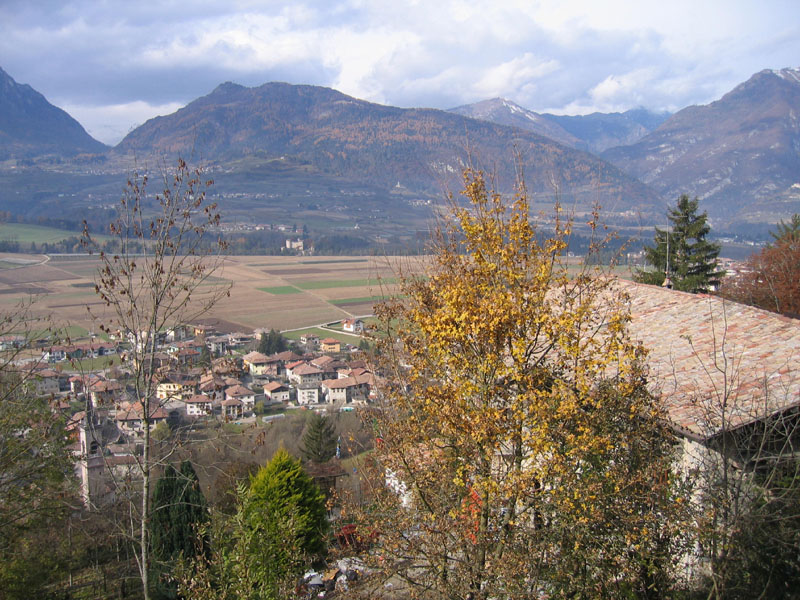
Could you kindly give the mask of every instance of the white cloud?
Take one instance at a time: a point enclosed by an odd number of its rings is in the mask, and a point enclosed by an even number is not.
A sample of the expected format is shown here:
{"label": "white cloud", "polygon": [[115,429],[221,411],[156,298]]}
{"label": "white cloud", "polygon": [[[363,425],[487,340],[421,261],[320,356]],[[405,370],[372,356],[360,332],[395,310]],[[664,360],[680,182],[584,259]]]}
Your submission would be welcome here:
{"label": "white cloud", "polygon": [[602,107],[616,107],[634,102],[639,103],[644,97],[643,91],[648,89],[654,78],[655,70],[651,68],[642,68],[619,75],[610,75],[590,90],[589,95],[596,105]]}
{"label": "white cloud", "polygon": [[493,97],[510,94],[516,96],[520,89],[533,84],[534,81],[559,69],[559,61],[552,59],[541,59],[528,52],[522,55],[487,69],[473,87],[475,91],[486,97]]}
{"label": "white cloud", "polygon": [[171,111],[228,80],[254,86],[272,80],[330,86],[357,97],[402,106],[448,107],[502,95],[534,110],[570,111],[623,110],[638,105],[671,109],[712,100],[763,67],[797,66],[800,53],[800,4],[795,0],[706,0],[675,0],[669,3],[653,0],[302,0],[292,2],[247,0],[203,0],[188,7],[183,0],[161,0],[157,3],[83,0],[0,1],[0,65],[17,79],[60,101],[101,140],[115,140],[132,126],[163,110]]}

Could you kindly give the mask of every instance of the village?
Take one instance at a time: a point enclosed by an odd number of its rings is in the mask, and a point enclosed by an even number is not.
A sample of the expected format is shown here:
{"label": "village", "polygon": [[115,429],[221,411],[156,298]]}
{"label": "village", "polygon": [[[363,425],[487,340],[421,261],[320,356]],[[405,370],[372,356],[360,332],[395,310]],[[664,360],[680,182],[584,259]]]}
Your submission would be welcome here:
{"label": "village", "polygon": [[[208,325],[183,325],[159,332],[153,357],[153,378],[149,422],[155,439],[179,430],[183,433],[213,423],[253,424],[260,420],[264,424],[285,416],[287,410],[314,410],[322,413],[348,411],[369,404],[375,392],[375,376],[357,347],[333,337],[321,338],[313,333],[304,333],[289,349],[267,355],[256,350],[265,331],[223,333]],[[95,508],[111,504],[117,498],[119,482],[135,487],[144,443],[144,407],[129,383],[128,352],[138,337],[127,331],[111,340],[46,346],[29,377],[35,395],[52,398],[53,409],[64,415],[84,505]],[[73,360],[113,357],[121,358],[119,366],[78,373],[69,368]],[[358,317],[339,322],[342,331],[362,335],[366,324]]]}

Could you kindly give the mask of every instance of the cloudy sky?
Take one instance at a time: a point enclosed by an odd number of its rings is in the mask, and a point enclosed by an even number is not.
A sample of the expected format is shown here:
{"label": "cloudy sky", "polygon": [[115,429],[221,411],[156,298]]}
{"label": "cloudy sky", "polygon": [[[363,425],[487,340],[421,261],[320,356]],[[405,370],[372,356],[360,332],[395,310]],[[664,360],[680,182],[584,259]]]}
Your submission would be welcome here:
{"label": "cloudy sky", "polygon": [[710,102],[763,68],[800,67],[800,2],[796,0],[419,0],[295,0],[291,2],[259,0],[0,0],[0,66],[19,83],[27,83],[79,120],[94,138],[112,144],[150,117],[170,113],[228,80],[252,87],[272,80],[329,86],[356,97],[395,106],[448,108],[501,95],[535,111],[568,114],[617,111],[640,106],[674,111],[688,105]]}

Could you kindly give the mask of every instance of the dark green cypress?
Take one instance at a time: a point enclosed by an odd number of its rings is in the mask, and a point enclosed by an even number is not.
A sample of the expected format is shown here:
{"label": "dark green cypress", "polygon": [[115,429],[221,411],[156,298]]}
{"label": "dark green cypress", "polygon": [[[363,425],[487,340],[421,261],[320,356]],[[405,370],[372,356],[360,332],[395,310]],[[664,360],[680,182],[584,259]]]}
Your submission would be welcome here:
{"label": "dark green cypress", "polygon": [[150,523],[150,538],[154,560],[159,561],[168,560],[172,554],[174,532],[172,524],[172,508],[178,488],[178,474],[173,466],[169,465],[162,476],[156,483],[152,503],[152,513]]}
{"label": "dark green cypress", "polygon": [[175,552],[182,552],[185,557],[193,556],[204,550],[205,545],[197,529],[209,520],[206,500],[202,492],[197,475],[190,461],[182,461],[177,481],[176,500],[171,509],[173,529],[176,533],[173,548]]}
{"label": "dark green cypress", "polygon": [[312,411],[308,417],[304,434],[302,440],[301,454],[305,459],[315,463],[323,463],[328,461],[335,455],[337,439],[334,427],[330,420],[323,416]]}
{"label": "dark green cypress", "polygon": [[171,464],[166,468],[164,474],[156,484],[153,497],[153,509],[150,525],[150,535],[152,554],[154,562],[153,591],[155,598],[172,599],[177,597],[177,586],[165,576],[170,573],[173,562],[182,556],[192,558],[207,551],[207,545],[199,530],[208,520],[207,504],[199,485],[197,475],[189,461],[183,461],[178,472]]}
{"label": "dark green cypress", "polygon": [[287,343],[282,334],[273,328],[267,333],[261,333],[257,350],[263,354],[268,355],[281,352],[287,349]]}

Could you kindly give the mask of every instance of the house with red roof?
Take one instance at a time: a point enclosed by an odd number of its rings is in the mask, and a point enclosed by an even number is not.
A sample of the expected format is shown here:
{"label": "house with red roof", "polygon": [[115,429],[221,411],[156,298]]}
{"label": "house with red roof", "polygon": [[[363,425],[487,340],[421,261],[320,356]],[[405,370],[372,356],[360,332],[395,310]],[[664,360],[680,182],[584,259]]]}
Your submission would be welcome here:
{"label": "house with red roof", "polygon": [[226,398],[221,404],[223,417],[233,419],[241,417],[243,413],[244,407],[242,402],[236,398]]}
{"label": "house with red roof", "polygon": [[[137,402],[128,409],[117,411],[115,419],[120,429],[127,433],[133,434],[139,436],[143,436],[143,421],[144,409],[141,402]],[[157,401],[153,400],[150,407],[150,419],[151,427],[158,425],[161,421],[166,421],[169,415],[166,410],[161,407]]]}
{"label": "house with red roof", "polygon": [[289,402],[290,398],[290,389],[283,384],[277,381],[271,381],[264,385],[264,393],[266,397],[270,399],[271,402]]}

